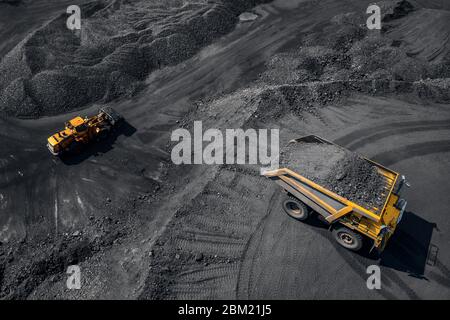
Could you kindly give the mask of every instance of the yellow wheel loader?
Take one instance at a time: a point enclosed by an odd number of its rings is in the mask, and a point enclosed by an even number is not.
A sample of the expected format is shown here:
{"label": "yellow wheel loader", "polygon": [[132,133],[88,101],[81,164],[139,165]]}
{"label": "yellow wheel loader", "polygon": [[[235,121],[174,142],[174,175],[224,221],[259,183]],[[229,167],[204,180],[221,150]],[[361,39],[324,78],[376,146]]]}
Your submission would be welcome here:
{"label": "yellow wheel loader", "polygon": [[[316,213],[323,217],[325,222],[329,224],[335,239],[339,244],[347,249],[354,251],[360,250],[363,245],[363,238],[369,239],[373,243],[371,251],[375,247],[379,253],[384,249],[389,239],[395,231],[405,210],[407,202],[400,195],[400,191],[404,185],[408,185],[404,176],[400,177],[398,173],[368,159],[362,158],[376,168],[383,179],[384,183],[382,194],[376,195],[385,199],[384,206],[377,208],[366,208],[359,204],[349,200],[314,182],[287,167],[265,172],[265,176],[273,180],[284,189],[286,196],[282,204],[284,211],[293,218],[300,221],[306,221],[312,213]],[[290,144],[303,143],[315,143],[330,144],[347,151],[349,151],[331,142],[317,136],[312,135],[291,141]]]}
{"label": "yellow wheel loader", "polygon": [[47,140],[47,146],[52,155],[59,156],[66,152],[73,153],[79,151],[84,146],[95,140],[100,140],[105,138],[109,135],[111,131],[118,127],[123,121],[123,117],[112,108],[110,107],[104,107],[99,110],[98,114],[89,118],[85,116],[85,118],[78,116],[65,123],[65,129],[51,136]]}

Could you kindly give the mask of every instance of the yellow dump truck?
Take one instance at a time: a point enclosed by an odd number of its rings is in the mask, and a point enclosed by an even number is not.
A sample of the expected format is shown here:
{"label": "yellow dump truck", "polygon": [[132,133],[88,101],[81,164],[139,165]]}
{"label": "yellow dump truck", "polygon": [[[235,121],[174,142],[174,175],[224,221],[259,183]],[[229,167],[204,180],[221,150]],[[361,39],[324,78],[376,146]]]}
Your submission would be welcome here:
{"label": "yellow dump truck", "polygon": [[67,153],[73,153],[81,150],[82,147],[95,140],[106,138],[112,130],[119,126],[123,121],[123,117],[112,108],[110,107],[104,107],[99,110],[97,114],[91,117],[82,117],[78,116],[65,123],[65,129],[58,132],[47,138],[47,147],[51,154],[57,156]]}
{"label": "yellow dump truck", "polygon": [[[404,185],[408,185],[404,177],[396,172],[366,158],[362,158],[374,166],[383,179],[384,185],[382,199],[386,199],[383,206],[378,208],[366,208],[355,202],[347,199],[312,181],[287,167],[265,172],[265,176],[273,180],[284,189],[286,196],[282,204],[284,211],[293,218],[304,222],[314,213],[320,214],[329,225],[336,241],[344,247],[350,250],[357,251],[363,247],[363,237],[371,241],[373,250],[375,248],[380,252],[384,249],[389,239],[393,234],[404,213],[407,202],[400,197],[400,191]],[[331,144],[348,152],[351,152],[320,137],[311,135],[291,141],[290,144],[303,143],[316,143]]]}

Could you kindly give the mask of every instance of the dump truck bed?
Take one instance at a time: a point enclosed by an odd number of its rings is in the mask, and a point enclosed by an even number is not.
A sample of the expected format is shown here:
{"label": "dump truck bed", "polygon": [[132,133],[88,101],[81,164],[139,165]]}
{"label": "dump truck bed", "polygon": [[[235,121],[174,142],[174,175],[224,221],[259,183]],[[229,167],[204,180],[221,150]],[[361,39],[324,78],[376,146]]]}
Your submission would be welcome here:
{"label": "dump truck bed", "polygon": [[[343,210],[348,206],[346,199],[340,199],[338,195],[332,194],[327,190],[323,190],[320,186],[311,181],[304,181],[301,177],[297,177],[294,172],[283,169],[279,173],[284,177],[276,176],[272,177],[282,188],[290,193],[307,205],[326,218]],[[320,201],[315,200],[320,198]]]}
{"label": "dump truck bed", "polygon": [[[329,192],[350,201],[374,214],[381,215],[399,174],[379,164],[356,154],[331,142],[316,136],[308,136],[291,141],[282,153],[280,166],[300,175],[308,180],[303,182],[292,175],[288,175],[308,191],[320,197],[327,197],[326,201],[337,210],[341,209],[347,203],[329,197]],[[319,189],[323,187],[327,192],[323,193]]]}

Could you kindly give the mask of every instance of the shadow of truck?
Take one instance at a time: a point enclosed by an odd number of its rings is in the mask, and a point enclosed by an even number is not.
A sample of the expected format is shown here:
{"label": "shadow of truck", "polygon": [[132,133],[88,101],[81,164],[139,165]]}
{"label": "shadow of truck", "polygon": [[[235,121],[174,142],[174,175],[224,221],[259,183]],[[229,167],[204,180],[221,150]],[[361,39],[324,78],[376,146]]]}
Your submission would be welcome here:
{"label": "shadow of truck", "polygon": [[429,255],[433,251],[429,249],[436,246],[430,246],[433,231],[437,225],[429,222],[417,215],[411,212],[405,212],[402,221],[398,226],[388,245],[380,257],[380,265],[397,270],[402,272],[406,272],[413,276],[420,278],[424,278],[425,269],[426,265],[432,263],[437,258]]}

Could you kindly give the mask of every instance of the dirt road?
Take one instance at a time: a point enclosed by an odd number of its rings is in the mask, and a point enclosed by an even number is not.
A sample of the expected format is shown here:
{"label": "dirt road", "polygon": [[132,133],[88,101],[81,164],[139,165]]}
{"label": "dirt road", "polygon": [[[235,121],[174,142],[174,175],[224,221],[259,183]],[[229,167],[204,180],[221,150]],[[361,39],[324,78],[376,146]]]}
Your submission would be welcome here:
{"label": "dirt road", "polygon": [[[32,268],[22,267],[38,279],[19,293],[21,297],[108,298],[307,298],[448,298],[450,294],[449,275],[450,258],[448,251],[450,225],[445,213],[450,205],[447,195],[450,186],[444,173],[449,169],[450,140],[446,140],[450,126],[448,106],[392,98],[357,96],[343,106],[331,105],[321,110],[318,115],[306,114],[302,120],[290,114],[270,121],[266,125],[280,128],[283,142],[307,133],[318,134],[372,158],[406,175],[413,186],[406,195],[409,203],[404,223],[380,262],[345,251],[331,242],[327,230],[318,224],[311,226],[299,224],[282,213],[278,189],[258,175],[256,168],[188,167],[176,168],[170,163],[169,134],[189,112],[212,127],[243,126],[253,112],[238,94],[215,105],[216,112],[196,114],[192,103],[198,99],[223,96],[247,85],[257,78],[269,58],[278,51],[293,45],[302,33],[318,28],[338,13],[366,9],[362,1],[319,1],[297,6],[304,1],[277,1],[256,8],[259,17],[255,22],[239,24],[233,32],[205,48],[193,58],[181,64],[152,73],[147,80],[148,88],[135,99],[111,104],[126,117],[128,124],[120,134],[104,145],[93,146],[80,156],[64,160],[52,159],[44,146],[48,134],[58,129],[71,114],[34,120],[0,120],[1,167],[0,174],[0,240],[4,242],[15,237],[58,239],[72,236],[77,229],[88,238],[117,236],[118,241],[112,240],[78,256],[78,262],[86,272],[83,280],[84,290],[75,293],[65,289],[64,261],[47,275],[37,277]],[[383,266],[383,289],[379,291],[366,290],[366,265],[379,263]],[[426,266],[429,244],[441,249],[434,266]],[[97,222],[112,217],[104,233],[98,232]],[[166,271],[163,262],[179,261]],[[32,266],[48,259],[44,254],[42,260],[30,261]],[[97,107],[92,106],[81,113],[93,113]]]}

